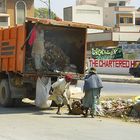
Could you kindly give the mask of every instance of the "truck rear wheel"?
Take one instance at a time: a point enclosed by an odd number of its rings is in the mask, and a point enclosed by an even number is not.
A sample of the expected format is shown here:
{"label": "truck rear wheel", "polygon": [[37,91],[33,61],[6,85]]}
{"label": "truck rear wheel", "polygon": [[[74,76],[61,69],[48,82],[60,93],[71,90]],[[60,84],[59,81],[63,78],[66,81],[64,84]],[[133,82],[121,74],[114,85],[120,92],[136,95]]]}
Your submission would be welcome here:
{"label": "truck rear wheel", "polygon": [[0,84],[0,104],[4,107],[8,107],[12,106],[13,102],[13,100],[12,100],[10,91],[9,84],[7,79],[5,79],[1,81]]}

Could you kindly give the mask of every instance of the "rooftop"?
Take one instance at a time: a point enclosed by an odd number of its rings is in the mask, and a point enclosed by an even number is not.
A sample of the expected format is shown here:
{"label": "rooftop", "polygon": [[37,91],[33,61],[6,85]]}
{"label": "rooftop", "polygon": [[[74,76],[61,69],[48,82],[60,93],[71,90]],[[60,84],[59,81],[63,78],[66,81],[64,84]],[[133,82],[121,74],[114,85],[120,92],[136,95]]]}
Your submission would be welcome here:
{"label": "rooftop", "polygon": [[95,29],[102,30],[112,30],[112,28],[110,27],[103,26],[92,24],[85,23],[81,23],[66,21],[60,21],[49,19],[42,19],[30,17],[25,18],[27,19],[25,20],[30,21],[33,23],[39,23],[49,25],[59,26],[68,27],[83,28]]}

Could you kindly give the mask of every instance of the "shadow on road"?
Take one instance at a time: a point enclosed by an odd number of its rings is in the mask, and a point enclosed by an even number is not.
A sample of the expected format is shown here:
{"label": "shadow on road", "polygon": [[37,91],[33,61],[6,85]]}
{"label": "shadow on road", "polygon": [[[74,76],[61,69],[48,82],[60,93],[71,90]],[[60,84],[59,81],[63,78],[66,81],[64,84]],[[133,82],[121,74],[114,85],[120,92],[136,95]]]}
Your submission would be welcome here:
{"label": "shadow on road", "polygon": [[85,118],[78,115],[74,116],[70,115],[66,116],[61,115],[63,116],[51,116],[51,118],[62,118],[66,119],[75,118],[76,119],[77,117],[77,119],[81,118]]}
{"label": "shadow on road", "polygon": [[[0,115],[9,114],[17,114],[28,113],[32,113],[34,115],[39,115],[50,114],[46,112],[42,112],[45,110],[47,110],[45,109],[40,109],[38,108],[34,105],[27,103],[22,103],[19,105],[14,106],[16,107],[12,106],[14,107],[5,107],[7,108],[3,107],[0,107]],[[53,110],[52,107],[51,109],[47,109],[48,110]]]}

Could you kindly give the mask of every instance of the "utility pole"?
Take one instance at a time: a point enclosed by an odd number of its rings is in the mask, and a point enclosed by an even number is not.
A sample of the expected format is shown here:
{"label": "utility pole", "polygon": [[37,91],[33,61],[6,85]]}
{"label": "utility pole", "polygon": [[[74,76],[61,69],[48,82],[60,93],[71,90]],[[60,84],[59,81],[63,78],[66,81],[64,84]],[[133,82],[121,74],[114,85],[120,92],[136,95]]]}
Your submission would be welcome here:
{"label": "utility pole", "polygon": [[48,9],[48,18],[51,19],[51,4],[50,0],[39,0],[42,2],[46,5],[47,5]]}
{"label": "utility pole", "polygon": [[49,19],[51,19],[51,7],[50,0],[48,0],[48,9]]}

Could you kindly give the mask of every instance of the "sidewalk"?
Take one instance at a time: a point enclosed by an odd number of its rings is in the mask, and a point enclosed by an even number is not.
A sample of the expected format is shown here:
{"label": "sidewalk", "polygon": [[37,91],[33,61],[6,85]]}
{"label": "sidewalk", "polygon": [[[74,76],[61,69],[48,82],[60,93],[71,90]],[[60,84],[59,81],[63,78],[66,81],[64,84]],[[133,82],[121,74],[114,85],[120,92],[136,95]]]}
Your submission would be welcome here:
{"label": "sidewalk", "polygon": [[140,78],[136,78],[133,76],[131,76],[127,75],[129,76],[125,75],[107,75],[99,74],[103,81],[108,82],[113,82],[126,83],[139,83],[140,85]]}

